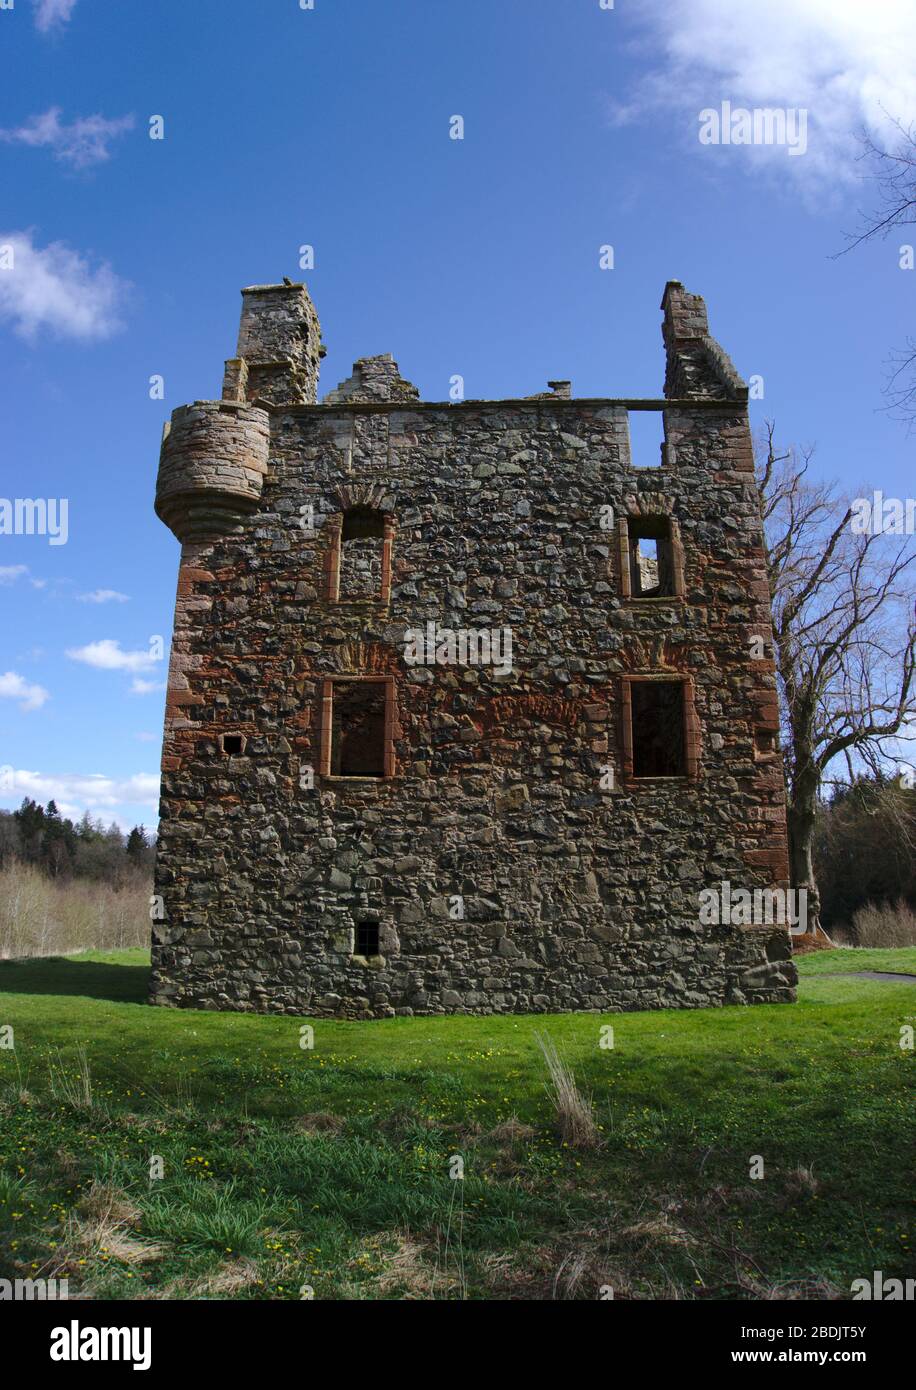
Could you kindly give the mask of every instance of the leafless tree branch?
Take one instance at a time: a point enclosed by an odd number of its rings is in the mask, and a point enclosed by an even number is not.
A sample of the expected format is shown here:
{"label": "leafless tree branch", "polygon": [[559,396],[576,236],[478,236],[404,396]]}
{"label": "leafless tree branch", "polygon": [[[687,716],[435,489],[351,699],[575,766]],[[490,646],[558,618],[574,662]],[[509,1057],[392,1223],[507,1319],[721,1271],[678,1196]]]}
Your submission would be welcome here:
{"label": "leafless tree branch", "polygon": [[781,695],[784,755],[793,886],[809,891],[809,930],[818,927],[818,899],[812,861],[814,826],[818,800],[834,764],[841,763],[851,781],[863,766],[886,775],[901,762],[901,748],[916,735],[916,619],[914,613],[916,550],[912,536],[896,537],[874,528],[858,530],[853,526],[854,508],[836,495],[835,486],[808,477],[814,449],[777,448],[773,423],[768,423],[758,444],[757,468],[767,545],[767,570],[772,603],[778,682]]}

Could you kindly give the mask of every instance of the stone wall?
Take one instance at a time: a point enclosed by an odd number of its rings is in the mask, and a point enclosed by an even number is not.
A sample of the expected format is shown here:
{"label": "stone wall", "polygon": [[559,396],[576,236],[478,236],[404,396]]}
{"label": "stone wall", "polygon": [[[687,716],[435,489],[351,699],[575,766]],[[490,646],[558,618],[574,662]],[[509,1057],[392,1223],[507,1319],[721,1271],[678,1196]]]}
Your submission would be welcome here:
{"label": "stone wall", "polygon": [[[771,630],[744,390],[683,287],[671,285],[665,298],[669,394],[663,467],[634,470],[630,463],[627,402],[577,400],[557,391],[525,400],[442,405],[419,402],[390,358],[365,360],[325,404],[268,404],[271,458],[255,514],[226,534],[203,539],[170,518],[183,542],[165,735],[157,886],[167,917],[154,925],[152,999],[163,1004],[323,1015],[687,1007],[792,999],[795,977],[785,928],[701,925],[698,892],[725,882],[753,890],[787,883],[785,815],[779,755],[761,755],[758,731],[778,728]],[[331,676],[389,677],[394,776],[364,780],[321,776],[322,697]],[[630,677],[681,677],[691,698],[688,776],[654,779],[627,777],[625,720]],[[393,523],[391,599],[327,599],[329,557],[342,509],[377,505]],[[626,599],[621,592],[617,518],[652,514],[674,518],[682,556],[683,592],[676,597]],[[404,633],[432,622],[445,629],[511,629],[513,667],[407,664]],[[357,928],[377,925],[380,955],[357,955]],[[242,755],[224,752],[223,735],[242,735]],[[750,638],[763,636],[766,655],[753,661]]]}

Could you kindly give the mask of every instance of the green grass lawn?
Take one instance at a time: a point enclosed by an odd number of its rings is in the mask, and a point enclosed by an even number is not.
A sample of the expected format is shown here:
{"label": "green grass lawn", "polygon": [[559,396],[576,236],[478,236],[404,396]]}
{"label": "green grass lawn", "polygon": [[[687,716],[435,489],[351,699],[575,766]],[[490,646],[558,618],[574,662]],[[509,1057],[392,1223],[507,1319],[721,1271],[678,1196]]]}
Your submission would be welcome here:
{"label": "green grass lawn", "polygon": [[815,974],[864,971],[875,971],[916,974],[916,948],[890,949],[860,949],[839,948],[832,950],[814,952],[798,959],[800,974],[806,976]]}
{"label": "green grass lawn", "polygon": [[[862,969],[916,973],[916,951],[834,951],[803,957],[798,1005],[597,1015],[406,1018],[369,1022],[314,1021],[314,1047],[300,1047],[302,1019],[151,1009],[144,1004],[148,957],[133,951],[0,964],[0,1027],[13,1026],[15,1049],[0,1048],[0,1276],[66,1274],[72,1296],[299,1298],[307,1285],[317,1298],[596,1298],[610,1284],[618,1297],[756,1298],[772,1292],[815,1299],[848,1292],[851,1280],[881,1269],[887,1277],[911,1277],[909,1190],[913,1147],[912,1052],[900,1047],[901,1029],[916,1022],[916,985],[833,975]],[[597,1149],[568,1148],[558,1137],[536,1033],[548,1033],[592,1100],[601,1139]],[[614,1027],[614,1048],[601,1047],[602,1025]],[[449,1176],[455,1155],[464,1161],[464,1181]],[[749,1176],[759,1154],[765,1176]]]}

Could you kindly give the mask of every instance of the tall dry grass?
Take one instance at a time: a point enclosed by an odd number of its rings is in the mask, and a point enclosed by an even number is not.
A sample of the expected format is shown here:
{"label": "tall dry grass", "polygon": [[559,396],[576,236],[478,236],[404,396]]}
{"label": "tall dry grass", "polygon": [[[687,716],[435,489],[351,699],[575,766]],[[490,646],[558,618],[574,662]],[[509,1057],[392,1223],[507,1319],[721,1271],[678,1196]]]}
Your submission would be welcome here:
{"label": "tall dry grass", "polygon": [[898,948],[916,946],[916,914],[902,898],[895,903],[867,903],[853,913],[850,930],[838,933],[855,946],[865,948]]}
{"label": "tall dry grass", "polygon": [[552,1039],[536,1032],[535,1040],[544,1057],[548,1073],[547,1091],[555,1110],[561,1138],[571,1147],[589,1149],[597,1146],[599,1137],[590,1099],[580,1091],[571,1069],[560,1057]]}
{"label": "tall dry grass", "polygon": [[14,862],[0,871],[0,959],[71,953],[86,949],[117,949],[148,946],[150,929],[149,908],[150,883],[140,874],[120,888],[86,879],[64,881],[49,879],[33,866]]}

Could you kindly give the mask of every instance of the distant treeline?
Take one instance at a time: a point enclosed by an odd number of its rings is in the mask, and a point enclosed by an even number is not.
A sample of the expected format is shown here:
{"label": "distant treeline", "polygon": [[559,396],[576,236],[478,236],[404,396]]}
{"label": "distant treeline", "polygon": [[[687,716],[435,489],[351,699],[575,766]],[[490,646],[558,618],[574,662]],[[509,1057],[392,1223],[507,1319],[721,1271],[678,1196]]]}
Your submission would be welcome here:
{"label": "distant treeline", "polygon": [[101,820],[92,820],[87,811],[77,823],[61,816],[53,799],[45,807],[27,798],[15,812],[0,811],[0,869],[18,863],[31,865],[50,878],[64,880],[76,878],[104,882],[115,888],[140,878],[151,879],[155,852],[155,838],[141,825],[135,826],[126,836],[115,823],[106,828]]}
{"label": "distant treeline", "polygon": [[819,806],[815,840],[815,873],[821,899],[822,924],[828,933],[840,928],[856,943],[855,916],[867,908],[908,908],[916,911],[916,790],[880,776],[856,778],[851,784],[836,787],[829,801]]}

